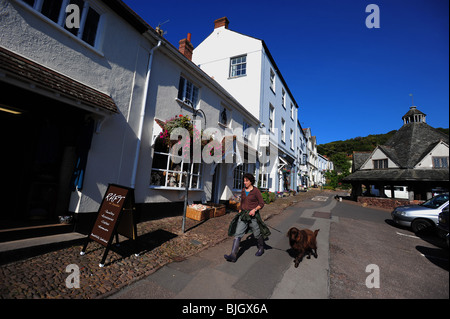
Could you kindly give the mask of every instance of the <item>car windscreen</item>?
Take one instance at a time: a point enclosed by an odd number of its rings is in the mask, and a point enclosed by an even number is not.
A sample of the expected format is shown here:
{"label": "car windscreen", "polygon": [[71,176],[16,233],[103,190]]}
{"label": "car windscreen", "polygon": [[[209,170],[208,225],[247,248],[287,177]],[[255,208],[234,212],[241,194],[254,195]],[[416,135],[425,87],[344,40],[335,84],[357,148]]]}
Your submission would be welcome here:
{"label": "car windscreen", "polygon": [[439,195],[430,199],[422,204],[420,205],[429,208],[437,208],[441,206],[442,204],[446,203],[449,199],[449,198],[448,194],[444,195]]}

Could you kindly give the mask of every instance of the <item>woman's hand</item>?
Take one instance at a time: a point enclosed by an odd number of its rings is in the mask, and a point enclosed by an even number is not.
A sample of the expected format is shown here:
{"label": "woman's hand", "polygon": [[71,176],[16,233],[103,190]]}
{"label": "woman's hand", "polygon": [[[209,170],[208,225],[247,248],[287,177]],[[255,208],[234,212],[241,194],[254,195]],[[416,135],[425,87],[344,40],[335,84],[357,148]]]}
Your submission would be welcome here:
{"label": "woman's hand", "polygon": [[256,211],[257,210],[253,209],[249,212],[249,215],[253,217],[254,216],[255,216]]}

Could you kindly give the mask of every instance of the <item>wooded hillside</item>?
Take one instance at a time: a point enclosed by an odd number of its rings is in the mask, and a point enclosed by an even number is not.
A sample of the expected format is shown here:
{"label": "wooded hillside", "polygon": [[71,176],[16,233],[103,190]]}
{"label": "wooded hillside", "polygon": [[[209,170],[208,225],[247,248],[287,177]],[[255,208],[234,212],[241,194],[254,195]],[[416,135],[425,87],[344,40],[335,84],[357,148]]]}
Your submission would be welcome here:
{"label": "wooded hillside", "polygon": [[[396,129],[385,134],[371,135],[364,137],[357,137],[352,139],[341,141],[337,141],[324,144],[317,145],[318,153],[326,156],[330,158],[337,153],[343,153],[347,155],[351,155],[354,151],[361,152],[365,151],[370,152],[374,150],[376,146],[385,144],[388,140],[393,135],[398,131]],[[448,135],[449,133],[449,129],[437,128],[442,132]]]}

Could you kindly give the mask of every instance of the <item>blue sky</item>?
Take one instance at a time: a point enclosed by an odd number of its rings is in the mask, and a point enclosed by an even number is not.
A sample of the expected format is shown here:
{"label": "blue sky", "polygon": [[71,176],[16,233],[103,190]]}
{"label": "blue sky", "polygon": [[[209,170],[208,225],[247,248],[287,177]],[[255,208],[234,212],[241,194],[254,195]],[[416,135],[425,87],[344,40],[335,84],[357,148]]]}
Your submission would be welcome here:
{"label": "blue sky", "polygon": [[[265,41],[299,106],[299,120],[304,128],[310,127],[319,144],[373,134],[380,134],[399,129],[402,125],[401,117],[407,112],[412,104],[410,94],[414,96],[414,104],[427,115],[427,123],[434,127],[449,128],[449,0],[276,0],[227,1],[193,0],[189,2],[178,0],[151,1],[137,0],[123,1],[153,27],[170,20],[160,27],[166,32],[165,38],[178,48],[178,42],[191,32],[194,47],[201,43],[213,30],[215,19],[225,16],[230,20],[230,29]],[[370,13],[365,12],[368,4],[377,4],[380,10],[380,28],[367,28],[365,22]]]}

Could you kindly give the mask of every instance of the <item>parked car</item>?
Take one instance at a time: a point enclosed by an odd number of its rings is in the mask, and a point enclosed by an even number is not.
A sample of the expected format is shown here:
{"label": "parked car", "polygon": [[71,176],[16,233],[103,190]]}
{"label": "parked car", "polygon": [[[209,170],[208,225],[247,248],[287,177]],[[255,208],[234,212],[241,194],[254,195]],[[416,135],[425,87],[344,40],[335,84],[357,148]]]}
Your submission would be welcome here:
{"label": "parked car", "polygon": [[416,233],[423,232],[437,226],[439,214],[449,205],[449,193],[438,195],[419,205],[409,205],[396,207],[391,214],[393,221],[400,225],[413,228],[411,229]]}
{"label": "parked car", "polygon": [[443,211],[439,214],[438,221],[438,227],[441,237],[445,238],[447,246],[448,247],[450,247],[449,242],[449,206],[448,206],[443,209]]}

